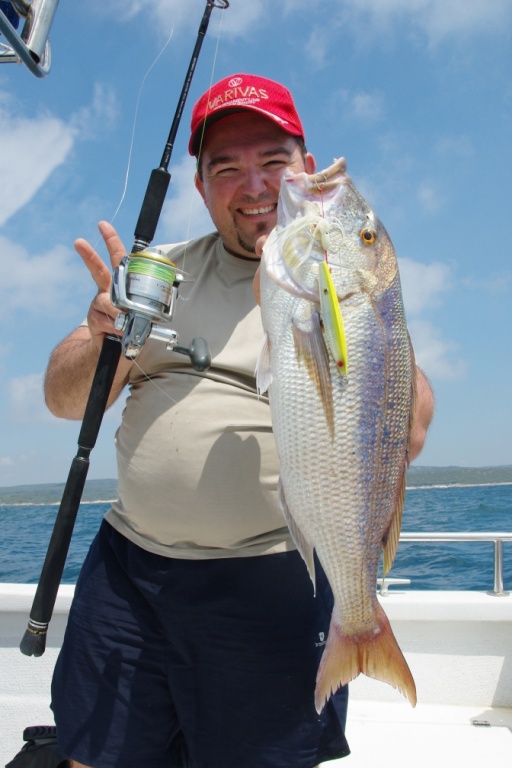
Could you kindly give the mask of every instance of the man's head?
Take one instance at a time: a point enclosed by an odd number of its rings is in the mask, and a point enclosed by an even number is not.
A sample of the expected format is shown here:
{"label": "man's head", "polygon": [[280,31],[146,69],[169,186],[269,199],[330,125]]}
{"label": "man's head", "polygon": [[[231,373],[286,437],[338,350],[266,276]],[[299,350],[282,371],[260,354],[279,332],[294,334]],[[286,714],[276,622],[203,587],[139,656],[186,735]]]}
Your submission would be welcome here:
{"label": "man's head", "polygon": [[291,96],[285,87],[271,81],[251,75],[234,75],[213,86],[196,104],[193,110],[191,126],[190,152],[198,157],[198,172],[196,176],[196,185],[227,248],[238,256],[256,259],[255,246],[258,238],[269,233],[276,223],[278,198],[281,177],[286,170],[313,172],[315,165],[312,156],[307,153],[304,144],[304,131]]}

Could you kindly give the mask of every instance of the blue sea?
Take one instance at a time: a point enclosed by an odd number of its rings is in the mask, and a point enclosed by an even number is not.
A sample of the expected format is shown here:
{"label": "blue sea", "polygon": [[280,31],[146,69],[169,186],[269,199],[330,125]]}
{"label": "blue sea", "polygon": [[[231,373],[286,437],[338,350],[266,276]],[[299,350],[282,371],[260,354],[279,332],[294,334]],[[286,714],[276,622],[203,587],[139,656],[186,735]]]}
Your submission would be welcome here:
{"label": "blue sea", "polygon": [[[425,531],[454,532],[512,532],[512,484],[455,486],[432,486],[407,489],[402,531],[413,532]],[[409,578],[411,582],[409,589],[430,590],[438,589],[489,590],[493,588],[493,546],[492,542],[444,543],[416,543],[402,542],[390,574],[391,578]],[[26,501],[10,504],[0,504],[0,516],[2,536],[0,567],[0,582],[34,583],[38,581],[57,512],[58,504],[35,504],[30,502],[30,487],[27,487]],[[109,505],[109,501],[82,502],[78,515],[62,582],[75,583],[88,548]],[[512,590],[512,542],[504,542],[504,583],[507,590]]]}

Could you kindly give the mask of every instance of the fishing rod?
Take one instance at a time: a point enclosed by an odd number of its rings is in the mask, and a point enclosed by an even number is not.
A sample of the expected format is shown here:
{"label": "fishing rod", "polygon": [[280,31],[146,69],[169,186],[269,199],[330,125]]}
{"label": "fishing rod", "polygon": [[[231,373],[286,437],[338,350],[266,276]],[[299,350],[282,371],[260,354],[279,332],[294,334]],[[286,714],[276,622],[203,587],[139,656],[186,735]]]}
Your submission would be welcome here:
{"label": "fishing rod", "polygon": [[169,134],[159,167],[151,172],[134,234],[134,242],[131,253],[123,258],[113,274],[111,290],[111,301],[120,311],[115,321],[115,327],[123,336],[107,335],[104,340],[89,394],[78,440],[78,451],[72,462],[33,602],[27,628],[20,644],[20,651],[27,656],[40,656],[45,652],[47,630],[51,619],[88,471],[90,451],[94,448],[121,353],[130,360],[136,357],[149,337],[164,341],[167,348],[188,356],[194,369],[201,371],[208,370],[211,360],[207,342],[201,338],[194,338],[188,346],[179,345],[178,335],[170,326],[180,284],[194,279],[179,269],[158,249],[148,247],[154,236],[165,198],[171,176],[168,169],[174,143],[199,54],[213,9],[225,9],[229,7],[229,0],[207,0],[194,48]]}

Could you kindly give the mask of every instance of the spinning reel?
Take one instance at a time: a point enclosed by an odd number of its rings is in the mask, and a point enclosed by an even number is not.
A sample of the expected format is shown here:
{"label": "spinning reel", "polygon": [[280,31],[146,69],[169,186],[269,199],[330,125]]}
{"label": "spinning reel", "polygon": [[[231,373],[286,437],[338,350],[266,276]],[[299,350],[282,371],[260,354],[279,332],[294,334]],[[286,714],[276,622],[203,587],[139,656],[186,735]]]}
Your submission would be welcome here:
{"label": "spinning reel", "polygon": [[148,248],[124,257],[114,272],[111,289],[111,300],[114,306],[121,310],[115,321],[115,329],[123,332],[121,344],[124,356],[129,359],[137,357],[148,338],[158,339],[166,344],[166,348],[187,355],[196,371],[204,371],[210,367],[211,358],[207,342],[201,337],[193,338],[189,348],[179,344],[178,334],[170,326],[180,285],[184,282],[193,282],[194,278],[181,270],[158,248]]}

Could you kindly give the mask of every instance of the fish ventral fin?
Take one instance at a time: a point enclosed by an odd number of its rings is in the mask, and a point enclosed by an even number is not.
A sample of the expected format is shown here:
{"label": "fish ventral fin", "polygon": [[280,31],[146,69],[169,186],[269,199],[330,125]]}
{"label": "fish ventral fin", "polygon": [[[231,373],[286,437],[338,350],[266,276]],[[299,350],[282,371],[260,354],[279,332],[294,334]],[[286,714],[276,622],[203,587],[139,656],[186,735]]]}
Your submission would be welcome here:
{"label": "fish ventral fin", "polygon": [[330,373],[329,355],[322,330],[319,313],[315,310],[306,325],[300,323],[296,318],[292,318],[292,328],[296,354],[299,364],[305,364],[308,374],[315,386],[323,407],[331,438],[334,441],[334,407],[331,372]]}
{"label": "fish ventral fin", "polygon": [[333,612],[327,643],[323,653],[317,675],[315,694],[315,705],[319,714],[330,697],[338,688],[354,679],[361,673],[391,685],[402,693],[414,707],[417,701],[416,688],[411,672],[394,636],[388,619],[382,607],[377,602],[376,613],[377,627],[373,630],[360,635],[349,635],[344,633]]}
{"label": "fish ventral fin", "polygon": [[272,376],[270,362],[270,341],[267,333],[265,333],[260,349],[257,360],[255,372],[256,380],[256,388],[259,395],[264,394],[268,389],[272,380]]}
{"label": "fish ventral fin", "polygon": [[303,534],[293,517],[286,501],[284,489],[281,477],[280,476],[278,483],[279,502],[286,522],[293,540],[306,565],[309,574],[312,581],[315,595],[316,595],[316,581],[314,557],[314,547]]}

